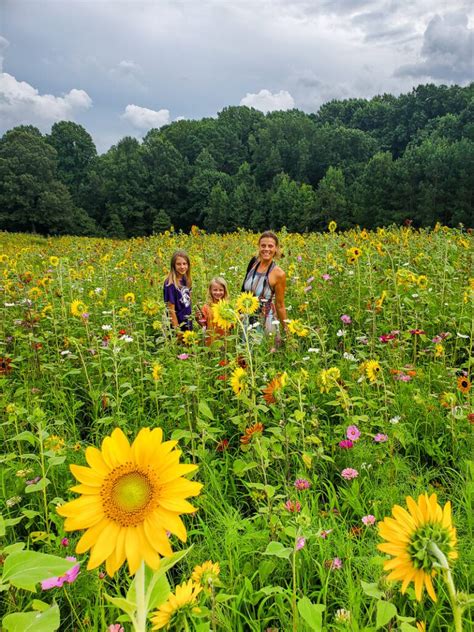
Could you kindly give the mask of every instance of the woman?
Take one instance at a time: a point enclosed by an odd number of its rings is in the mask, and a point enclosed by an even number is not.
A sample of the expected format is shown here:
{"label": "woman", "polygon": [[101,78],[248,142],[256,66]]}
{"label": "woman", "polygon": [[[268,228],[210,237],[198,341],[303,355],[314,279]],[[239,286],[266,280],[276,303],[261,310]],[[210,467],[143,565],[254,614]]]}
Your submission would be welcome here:
{"label": "woman", "polygon": [[279,243],[278,238],[272,231],[266,231],[260,235],[258,244],[259,250],[258,257],[253,257],[248,266],[246,276],[242,286],[242,292],[250,292],[259,299],[260,303],[259,311],[257,316],[260,320],[266,333],[276,333],[279,326],[273,324],[276,318],[286,331],[287,326],[286,322],[287,318],[285,304],[286,274],[273,260],[279,256]]}

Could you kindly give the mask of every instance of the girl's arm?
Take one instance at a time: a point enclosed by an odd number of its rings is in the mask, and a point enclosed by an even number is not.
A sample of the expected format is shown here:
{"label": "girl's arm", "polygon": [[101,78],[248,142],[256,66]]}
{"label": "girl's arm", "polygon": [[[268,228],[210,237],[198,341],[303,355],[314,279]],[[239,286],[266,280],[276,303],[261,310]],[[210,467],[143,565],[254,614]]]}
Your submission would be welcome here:
{"label": "girl's arm", "polygon": [[284,300],[285,296],[286,284],[286,273],[280,269],[276,271],[278,276],[277,276],[274,287],[275,293],[275,305],[278,319],[282,326],[285,331],[287,330],[287,322],[286,324],[287,317],[285,304]]}
{"label": "girl's arm", "polygon": [[172,327],[176,329],[179,328],[179,325],[176,313],[175,304],[173,303],[167,302],[166,304],[171,322]]}

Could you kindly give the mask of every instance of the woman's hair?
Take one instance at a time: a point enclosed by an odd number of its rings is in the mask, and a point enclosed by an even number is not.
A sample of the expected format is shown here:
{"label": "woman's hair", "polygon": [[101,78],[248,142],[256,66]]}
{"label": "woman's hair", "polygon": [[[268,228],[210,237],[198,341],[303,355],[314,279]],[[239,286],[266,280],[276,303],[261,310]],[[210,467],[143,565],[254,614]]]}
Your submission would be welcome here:
{"label": "woman's hair", "polygon": [[229,293],[227,283],[225,279],[219,276],[215,276],[217,277],[212,278],[210,282],[208,287],[206,300],[209,304],[213,302],[211,291],[211,287],[214,283],[222,286],[224,290],[224,294],[223,299],[228,299]]}
{"label": "woman's hair", "polygon": [[275,243],[276,247],[275,257],[276,259],[284,257],[281,251],[280,246],[279,240],[276,234],[272,231],[267,230],[269,231],[264,231],[260,236],[258,242],[259,245],[261,241],[266,238],[268,239],[272,239]]}
{"label": "woman's hair", "polygon": [[188,265],[188,269],[185,276],[186,282],[186,286],[190,288],[192,285],[191,268],[190,260],[188,254],[183,250],[178,250],[173,253],[170,264],[170,271],[165,280],[168,284],[172,284],[179,288],[178,276],[176,270],[176,262],[179,257],[184,258]]}

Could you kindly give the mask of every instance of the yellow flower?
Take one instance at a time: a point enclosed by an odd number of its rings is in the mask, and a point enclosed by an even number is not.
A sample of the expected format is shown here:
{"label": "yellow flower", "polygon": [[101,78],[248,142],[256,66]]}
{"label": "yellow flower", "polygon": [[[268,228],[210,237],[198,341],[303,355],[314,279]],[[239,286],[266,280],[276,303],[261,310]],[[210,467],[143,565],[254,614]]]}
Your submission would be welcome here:
{"label": "yellow flower", "polygon": [[199,342],[199,338],[198,334],[194,331],[190,330],[188,330],[183,333],[183,341],[186,346],[191,346],[196,344]]}
{"label": "yellow flower", "polygon": [[459,376],[457,380],[457,386],[458,390],[464,394],[466,394],[470,391],[471,387],[471,383],[469,379],[467,377],[463,376]]}
{"label": "yellow flower", "polygon": [[135,294],[132,292],[128,292],[130,293],[126,293],[123,298],[124,301],[130,304],[134,304],[135,302]]}
{"label": "yellow flower", "polygon": [[217,326],[225,330],[229,329],[235,324],[237,320],[235,311],[232,308],[228,301],[224,300],[221,300],[217,303],[212,304],[212,317]]}
{"label": "yellow flower", "polygon": [[8,261],[8,256],[5,254],[0,254],[0,263],[7,263]]}
{"label": "yellow flower", "polygon": [[348,263],[353,264],[351,263],[356,263],[359,258],[362,254],[362,250],[357,247],[353,247],[347,250],[346,251],[347,259]]}
{"label": "yellow flower", "polygon": [[340,371],[337,367],[333,367],[326,370],[321,370],[318,376],[318,380],[320,387],[320,393],[328,393],[333,387],[337,386],[337,382],[340,378]]}
{"label": "yellow flower", "polygon": [[154,381],[158,381],[161,377],[163,373],[163,367],[159,362],[158,364],[157,362],[153,364],[152,371],[152,377]]}
{"label": "yellow flower", "polygon": [[28,294],[31,299],[34,300],[38,298],[42,295],[42,290],[38,287],[34,286],[28,290]]}
{"label": "yellow flower", "polygon": [[216,582],[220,573],[220,567],[218,563],[214,563],[209,560],[200,565],[195,567],[191,576],[192,581],[197,585],[198,585],[205,589]]}
{"label": "yellow flower", "polygon": [[330,233],[334,233],[336,231],[337,227],[337,223],[333,220],[329,222],[328,229]]}
{"label": "yellow flower", "polygon": [[250,315],[255,313],[259,308],[260,304],[258,298],[250,292],[243,292],[238,298],[236,302],[236,307],[237,311],[241,313]]}
{"label": "yellow flower", "polygon": [[83,314],[87,312],[87,306],[81,301],[76,299],[72,303],[70,309],[72,315],[76,317],[82,317]]}
{"label": "yellow flower", "polygon": [[197,597],[202,590],[201,586],[194,584],[191,578],[188,582],[184,582],[176,588],[175,594],[171,593],[168,597],[167,601],[157,609],[151,619],[153,626],[152,630],[157,630],[170,625],[173,615],[178,611],[194,605],[197,601]]}
{"label": "yellow flower", "polygon": [[444,354],[444,349],[443,345],[438,343],[438,344],[435,345],[435,350],[434,357],[438,358],[443,356]]}
{"label": "yellow flower", "polygon": [[246,384],[246,378],[247,374],[245,370],[241,367],[237,367],[233,372],[230,381],[231,386],[233,390],[236,395],[240,395],[245,388]]}
{"label": "yellow flower", "polygon": [[117,428],[102,443],[101,451],[94,447],[87,447],[85,455],[90,468],[71,464],[70,469],[80,484],[71,489],[82,496],[59,507],[57,512],[66,518],[65,531],[86,530],[76,546],[77,553],[82,554],[91,549],[88,570],[95,568],[105,561],[107,573],[112,577],[127,559],[130,574],[134,575],[143,560],[152,569],[158,568],[161,557],[173,554],[166,531],[173,533],[182,541],[186,541],[186,529],[178,514],[193,513],[196,509],[185,498],[199,495],[202,485],[182,477],[196,469],[195,465],[179,464],[180,450],[174,450],[177,441],[162,442],[162,428],[142,428],[131,445],[121,429]]}
{"label": "yellow flower", "polygon": [[364,370],[367,376],[371,383],[375,383],[381,370],[380,364],[375,360],[369,360],[364,363]]}
{"label": "yellow flower", "polygon": [[65,443],[64,439],[56,435],[50,435],[45,442],[45,449],[51,451],[56,452],[60,452],[63,450]]}
{"label": "yellow flower", "polygon": [[56,256],[50,256],[49,258],[49,262],[51,266],[56,267],[58,266],[59,262],[59,258]]}
{"label": "yellow flower", "polygon": [[380,311],[387,296],[387,292],[384,290],[383,290],[381,295],[380,298],[376,299],[375,303],[375,307],[377,311]]}
{"label": "yellow flower", "polygon": [[417,282],[418,286],[422,289],[426,289],[426,288],[428,284],[428,280],[426,276],[424,275],[419,275],[417,278]]}
{"label": "yellow flower", "polygon": [[148,299],[144,299],[142,303],[142,308],[144,313],[149,316],[154,316],[158,313],[160,309],[160,305],[156,300],[149,298]]}
{"label": "yellow flower", "polygon": [[387,560],[384,564],[384,570],[391,571],[387,578],[389,580],[402,580],[401,592],[404,594],[410,583],[414,583],[416,600],[421,601],[424,586],[434,602],[437,598],[432,583],[432,578],[436,573],[436,565],[438,561],[430,549],[430,543],[435,544],[449,561],[456,559],[458,555],[455,549],[457,540],[456,531],[452,524],[451,513],[451,504],[449,500],[443,508],[438,504],[436,495],[421,494],[416,502],[411,496],[406,498],[407,510],[396,504],[392,509],[392,517],[386,517],[378,526],[380,535],[386,542],[378,545],[379,550],[391,555],[393,559]]}
{"label": "yellow flower", "polygon": [[419,632],[426,632],[426,623],[423,621],[417,621],[416,623],[416,627],[418,631]]}
{"label": "yellow flower", "polygon": [[302,324],[302,322],[298,319],[288,321],[288,328],[289,332],[298,336],[299,337],[306,337],[310,331]]}

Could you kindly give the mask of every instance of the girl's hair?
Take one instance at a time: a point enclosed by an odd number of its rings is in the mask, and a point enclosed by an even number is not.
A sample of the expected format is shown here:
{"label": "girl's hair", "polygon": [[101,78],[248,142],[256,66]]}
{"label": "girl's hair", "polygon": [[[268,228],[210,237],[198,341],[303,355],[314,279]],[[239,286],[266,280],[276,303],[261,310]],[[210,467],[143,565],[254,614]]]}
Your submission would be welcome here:
{"label": "girl's hair", "polygon": [[188,269],[185,275],[186,282],[186,286],[190,288],[192,285],[191,268],[190,260],[188,254],[183,250],[178,250],[173,253],[171,260],[170,267],[170,271],[165,280],[169,285],[172,284],[179,288],[178,277],[175,266],[176,262],[179,257],[184,258],[188,265]]}
{"label": "girl's hair", "polygon": [[227,283],[225,279],[219,276],[215,276],[217,277],[212,278],[210,282],[208,287],[206,300],[209,304],[213,302],[213,300],[211,292],[211,288],[213,284],[221,285],[224,289],[224,294],[223,299],[228,299],[229,293]]}
{"label": "girl's hair", "polygon": [[276,234],[272,231],[267,230],[269,231],[264,231],[260,236],[258,242],[259,245],[261,241],[266,238],[271,239],[275,242],[276,248],[275,258],[277,259],[283,257],[283,255],[280,248],[279,240]]}

